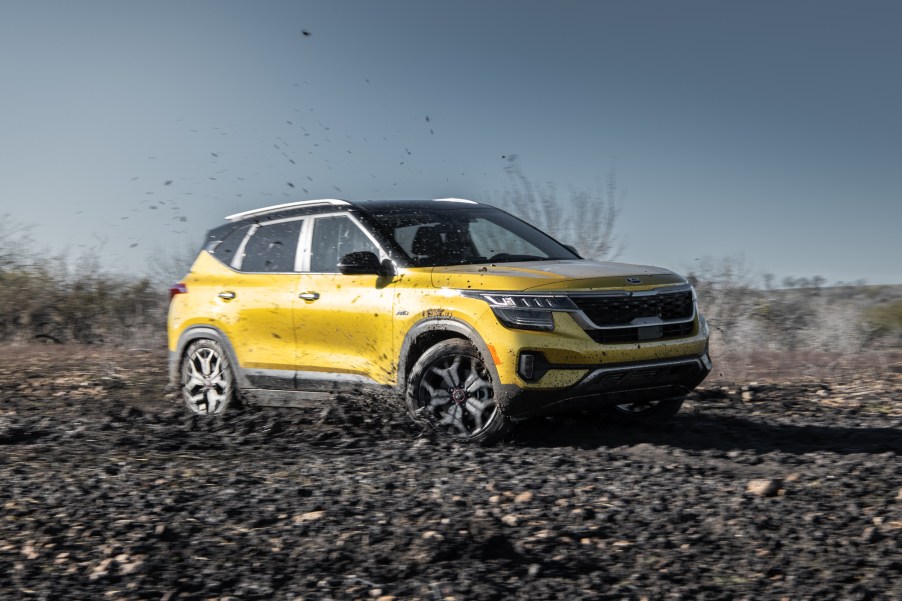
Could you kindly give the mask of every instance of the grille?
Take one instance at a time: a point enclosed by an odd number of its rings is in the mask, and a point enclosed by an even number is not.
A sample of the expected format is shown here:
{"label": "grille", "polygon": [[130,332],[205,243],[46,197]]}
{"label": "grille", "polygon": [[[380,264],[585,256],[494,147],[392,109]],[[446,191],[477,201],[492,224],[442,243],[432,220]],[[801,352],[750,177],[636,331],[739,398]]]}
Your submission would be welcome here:
{"label": "grille", "polygon": [[661,327],[660,336],[648,337],[640,337],[640,328],[636,327],[631,327],[619,328],[608,330],[587,330],[586,333],[597,343],[611,344],[635,342],[665,338],[684,336],[691,334],[694,325],[692,321],[674,324],[666,324]]}
{"label": "grille", "polygon": [[668,293],[646,296],[624,297],[598,297],[574,295],[569,298],[585,313],[592,322],[599,326],[624,325],[629,324],[633,319],[647,317],[657,317],[665,321],[683,318],[687,319],[691,317],[693,312],[692,295],[690,291]]}

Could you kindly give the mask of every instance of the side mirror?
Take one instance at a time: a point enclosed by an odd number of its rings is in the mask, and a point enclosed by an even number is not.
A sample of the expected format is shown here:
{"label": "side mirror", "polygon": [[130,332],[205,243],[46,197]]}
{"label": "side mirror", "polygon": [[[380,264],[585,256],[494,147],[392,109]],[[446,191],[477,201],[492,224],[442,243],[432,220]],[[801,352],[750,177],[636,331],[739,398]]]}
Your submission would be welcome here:
{"label": "side mirror", "polygon": [[387,260],[380,263],[378,258],[374,253],[367,251],[351,252],[343,256],[338,263],[339,272],[345,275],[376,275],[382,277],[392,274],[392,269],[391,262]]}
{"label": "side mirror", "polygon": [[577,256],[577,257],[582,258],[578,251],[574,246],[567,244],[563,244],[563,246]]}

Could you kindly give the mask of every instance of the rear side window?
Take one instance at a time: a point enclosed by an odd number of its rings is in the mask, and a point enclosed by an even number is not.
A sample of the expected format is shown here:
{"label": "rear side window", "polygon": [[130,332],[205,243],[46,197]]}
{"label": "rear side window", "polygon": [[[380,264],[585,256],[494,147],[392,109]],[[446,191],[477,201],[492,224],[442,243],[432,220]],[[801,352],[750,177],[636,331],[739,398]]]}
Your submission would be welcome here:
{"label": "rear side window", "polygon": [[249,223],[232,231],[220,242],[212,247],[211,253],[218,259],[227,265],[231,265],[234,258],[240,247],[242,242],[251,226]]}
{"label": "rear side window", "polygon": [[246,244],[240,270],[247,272],[290,272],[295,271],[295,263],[302,220],[293,220],[258,227]]}
{"label": "rear side window", "polygon": [[352,252],[369,251],[379,256],[380,252],[378,248],[356,223],[346,216],[335,216],[318,218],[314,222],[310,263],[310,271],[314,273],[338,273],[338,263],[341,257]]}

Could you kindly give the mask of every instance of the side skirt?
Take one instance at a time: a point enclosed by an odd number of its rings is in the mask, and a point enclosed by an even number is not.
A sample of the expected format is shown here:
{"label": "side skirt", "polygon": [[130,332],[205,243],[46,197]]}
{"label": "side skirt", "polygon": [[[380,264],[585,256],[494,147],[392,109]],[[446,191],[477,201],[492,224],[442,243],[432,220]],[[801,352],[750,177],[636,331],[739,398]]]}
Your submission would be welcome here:
{"label": "side skirt", "polygon": [[312,408],[321,408],[337,400],[335,394],[326,392],[295,391],[252,388],[241,390],[241,394],[254,405],[269,407]]}

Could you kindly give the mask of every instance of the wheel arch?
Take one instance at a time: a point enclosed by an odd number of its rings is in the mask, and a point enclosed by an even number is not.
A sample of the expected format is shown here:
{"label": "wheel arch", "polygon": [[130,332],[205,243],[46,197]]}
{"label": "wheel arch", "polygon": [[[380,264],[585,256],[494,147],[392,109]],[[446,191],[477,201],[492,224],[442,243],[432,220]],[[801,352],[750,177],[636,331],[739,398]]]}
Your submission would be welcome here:
{"label": "wheel arch", "polygon": [[213,326],[194,326],[185,330],[179,337],[175,351],[170,351],[169,358],[169,379],[170,385],[177,388],[179,384],[181,362],[186,348],[194,341],[204,339],[214,340],[220,344],[227,355],[235,378],[235,382],[239,390],[249,388],[250,384],[239,365],[234,349],[226,335],[219,329]]}
{"label": "wheel arch", "polygon": [[483,362],[489,369],[493,379],[498,382],[498,374],[493,357],[486,343],[475,329],[467,323],[457,318],[446,317],[425,319],[415,324],[408,332],[402,344],[399,355],[397,391],[402,395],[406,393],[408,377],[413,366],[423,353],[436,344],[449,339],[463,339],[473,344],[483,358]]}

